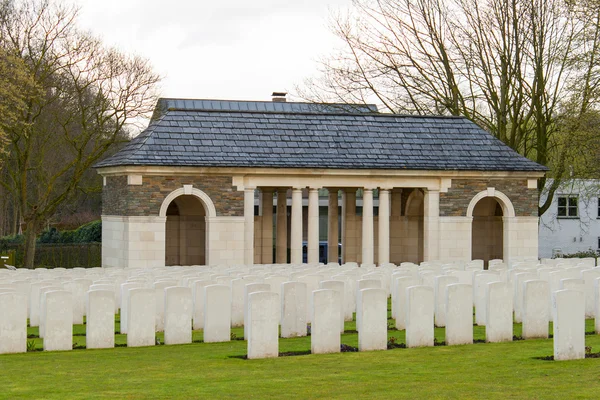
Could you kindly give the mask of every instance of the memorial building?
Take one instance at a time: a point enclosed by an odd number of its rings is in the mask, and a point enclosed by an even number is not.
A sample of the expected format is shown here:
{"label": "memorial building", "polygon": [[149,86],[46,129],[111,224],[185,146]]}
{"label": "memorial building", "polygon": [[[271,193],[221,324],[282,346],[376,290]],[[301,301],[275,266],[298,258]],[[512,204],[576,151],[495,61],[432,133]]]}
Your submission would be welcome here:
{"label": "memorial building", "polygon": [[[95,165],[103,178],[102,263],[104,267],[149,267],[167,265],[241,265],[324,261],[376,264],[440,260],[505,259],[538,258],[538,180],[548,169],[520,155],[469,120],[461,117],[396,115],[378,112],[374,105],[317,104],[286,102],[285,97],[276,96],[273,102],[171,99],[160,99],[148,128],[114,155]],[[320,258],[319,248],[328,250]]]}

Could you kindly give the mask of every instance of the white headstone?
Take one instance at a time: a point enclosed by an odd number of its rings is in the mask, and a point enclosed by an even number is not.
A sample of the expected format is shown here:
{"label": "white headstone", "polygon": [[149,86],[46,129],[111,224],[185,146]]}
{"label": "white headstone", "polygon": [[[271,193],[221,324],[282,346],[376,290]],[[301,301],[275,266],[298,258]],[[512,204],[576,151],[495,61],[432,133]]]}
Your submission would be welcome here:
{"label": "white headstone", "polygon": [[407,298],[406,339],[406,347],[425,347],[434,345],[434,299],[433,288],[429,286],[412,286],[407,288],[406,294]]}
{"label": "white headstone", "polygon": [[[118,308],[116,292],[116,285],[113,283],[97,283],[99,284],[93,283],[95,284],[90,285],[89,290],[107,290],[112,292],[114,298],[115,308],[113,312],[113,315],[118,313],[119,308]],[[86,313],[87,311],[87,300],[86,302]],[[86,297],[87,299],[87,295],[86,293]]]}
{"label": "white headstone", "polygon": [[513,333],[513,294],[508,283],[504,282],[492,282],[487,284],[486,303],[486,342],[497,342],[512,341]]}
{"label": "white headstone", "polygon": [[88,279],[75,279],[68,285],[64,286],[69,289],[73,295],[73,324],[83,324],[83,319],[85,312],[86,299],[86,295],[89,289],[93,282]]}
{"label": "white headstone", "polygon": [[447,318],[446,317],[446,288],[448,285],[458,283],[458,277],[445,275],[440,275],[435,277],[434,286],[434,316],[435,326],[440,327],[445,327]]}
{"label": "white headstone", "polygon": [[48,292],[44,294],[45,300],[44,308],[45,320],[45,331],[43,345],[44,351],[68,350],[72,350],[73,344],[73,297],[70,292],[62,290]]}
{"label": "white headstone", "polygon": [[248,313],[248,304],[249,306],[248,299],[250,294],[255,292],[264,291],[270,291],[270,285],[263,283],[252,283],[246,285],[244,291],[244,302],[245,306],[244,317],[244,339],[248,340],[248,331],[247,327]]}
{"label": "white headstone", "polygon": [[231,305],[231,326],[236,327],[243,326],[244,322],[244,318],[245,312],[244,308],[245,300],[245,288],[246,284],[256,282],[252,279],[248,278],[238,278],[232,280],[230,284],[231,290],[231,297],[230,301]]}
{"label": "white headstone", "polygon": [[[119,331],[122,335],[128,333],[128,311],[129,301],[128,299],[130,290],[144,288],[144,284],[135,282],[122,283],[120,288],[121,298],[121,305]],[[155,299],[152,304],[156,303]]]}
{"label": "white headstone", "polygon": [[281,336],[285,338],[307,336],[306,312],[307,302],[306,284],[301,282],[295,282],[283,282],[282,287],[281,316]]}
{"label": "white headstone", "polygon": [[473,292],[472,285],[468,284],[455,283],[446,286],[446,319],[445,340],[447,345],[454,345],[469,344],[473,343],[473,316],[472,301]]}
{"label": "white headstone", "polygon": [[27,297],[24,293],[16,292],[2,292],[0,296],[0,354],[15,353],[19,353],[26,352],[27,348]]}
{"label": "white headstone", "polygon": [[115,343],[114,339],[115,325],[115,304],[116,300],[114,291],[106,290],[91,290],[87,292],[86,307],[86,348],[90,349],[97,348],[113,348]]}
{"label": "white headstone", "polygon": [[306,318],[308,323],[312,323],[312,317],[313,305],[312,303],[313,299],[312,292],[319,289],[319,284],[322,279],[323,281],[323,276],[315,274],[308,275],[302,276],[297,279],[298,281],[303,282],[307,285],[307,297],[308,301],[307,314]]}
{"label": "white headstone", "polygon": [[231,290],[229,286],[221,285],[209,285],[204,287],[204,292],[205,296],[204,301],[205,306],[204,317],[204,343],[219,342],[227,342],[231,340]]}
{"label": "white headstone", "polygon": [[344,333],[345,328],[344,323],[344,312],[345,312],[344,308],[345,302],[345,285],[343,281],[326,280],[320,282],[320,289],[328,289],[335,290],[339,292],[341,301],[340,304],[341,308],[340,313],[340,333]]}
{"label": "white headstone", "polygon": [[[498,275],[490,273],[480,273],[474,276],[474,296],[475,314],[475,318],[476,324],[481,326],[486,324],[486,313],[487,307],[486,303],[487,297],[486,298],[488,285],[491,282],[495,282],[499,281]],[[511,302],[511,316],[512,314],[512,300]]]}
{"label": "white headstone", "polygon": [[265,291],[263,292],[253,292],[249,294],[248,301],[248,340],[247,345],[248,359],[271,358],[278,357],[279,315],[280,303],[278,294],[271,292]]}
{"label": "white headstone", "polygon": [[[155,345],[155,328],[156,320],[155,316],[156,310],[156,303],[155,289],[139,288],[131,288],[121,292],[125,295],[122,297],[123,301],[127,300],[127,346],[132,347],[151,346]],[[125,306],[124,302],[121,306]]]}
{"label": "white headstone", "polygon": [[596,278],[594,282],[594,291],[595,295],[594,299],[595,321],[595,330],[596,334],[600,334],[600,278]]}
{"label": "white headstone", "polygon": [[204,328],[204,288],[205,286],[217,284],[217,281],[207,280],[197,280],[192,283],[193,310],[193,330],[200,330]]}
{"label": "white headstone", "polygon": [[513,292],[514,294],[513,299],[514,315],[514,319],[517,324],[522,322],[523,296],[523,289],[524,287],[523,282],[530,280],[535,280],[539,278],[535,272],[521,272],[513,275]]}
{"label": "white headstone", "polygon": [[324,289],[320,290],[315,290],[312,294],[314,311],[313,309],[314,319],[311,325],[311,353],[315,354],[340,352],[341,339],[339,329],[339,324],[341,301],[339,293],[335,290]]}
{"label": "white headstone", "polygon": [[554,360],[566,360],[581,359],[585,358],[585,300],[583,292],[576,290],[567,290],[556,291],[553,296],[553,306],[554,322],[553,326]]}
{"label": "white headstone", "polygon": [[581,276],[585,283],[585,288],[586,308],[585,312],[586,314],[586,318],[594,318],[595,314],[595,309],[594,305],[595,295],[594,283],[596,279],[600,278],[600,268],[596,268],[589,270],[585,270],[581,272]]}
{"label": "white headstone", "polygon": [[179,344],[186,344],[192,342],[192,292],[190,288],[178,286],[179,287],[169,287],[165,289],[165,316],[164,339],[166,345]]}
{"label": "white headstone", "polygon": [[173,287],[177,286],[178,282],[177,280],[170,280],[163,280],[157,281],[153,283],[153,288],[155,292],[155,304],[156,308],[155,317],[155,332],[164,332],[165,316],[165,289],[169,287]]}
{"label": "white headstone", "polygon": [[357,315],[360,314],[361,326],[358,336],[359,351],[387,350],[387,294],[385,289],[363,289],[358,292],[357,307]]}
{"label": "white headstone", "polygon": [[585,293],[585,282],[583,279],[573,278],[569,278],[561,280],[560,285],[560,290],[566,289],[571,290],[577,290],[583,292],[581,293]]}
{"label": "white headstone", "polygon": [[414,286],[418,286],[418,279],[413,277],[400,277],[395,279],[395,289],[396,295],[392,297],[392,308],[396,310],[395,313],[395,323],[396,329],[401,330],[406,329],[406,317],[407,309],[406,304],[407,298],[406,291],[408,287]]}
{"label": "white headstone", "polygon": [[38,330],[40,338],[44,338],[45,330],[46,314],[45,316],[46,308],[45,304],[46,300],[46,293],[53,291],[60,291],[64,290],[62,286],[58,285],[53,286],[42,286],[40,289],[40,306],[39,304],[40,314],[39,328]]}
{"label": "white headstone", "polygon": [[548,338],[548,327],[549,321],[547,300],[549,295],[549,283],[543,280],[528,280],[523,282],[522,319],[522,335],[524,339],[543,338]]}
{"label": "white headstone", "polygon": [[40,322],[40,293],[41,283],[37,282],[33,284],[32,282],[29,302],[30,306],[29,311],[29,320],[30,318],[29,324],[31,327],[35,327],[39,326]]}

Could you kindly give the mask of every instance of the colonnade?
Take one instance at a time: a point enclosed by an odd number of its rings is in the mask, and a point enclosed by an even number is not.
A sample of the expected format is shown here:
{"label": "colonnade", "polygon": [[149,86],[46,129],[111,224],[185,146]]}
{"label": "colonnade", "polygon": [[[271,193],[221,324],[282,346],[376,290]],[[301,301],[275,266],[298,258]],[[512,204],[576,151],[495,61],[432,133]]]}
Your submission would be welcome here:
{"label": "colonnade", "polygon": [[[244,260],[246,265],[254,264],[255,233],[254,220],[255,190],[260,189],[259,197],[262,210],[262,225],[271,228],[275,218],[275,232],[270,228],[262,230],[261,254],[266,255],[262,259],[263,264],[274,263],[282,264],[287,263],[288,236],[287,194],[291,188],[290,249],[290,263],[295,264],[302,264],[303,230],[303,191],[308,190],[307,247],[307,263],[319,263],[319,187],[262,187],[256,188],[245,186],[244,191]],[[358,243],[355,233],[357,220],[349,217],[356,215],[356,192],[358,188],[344,188],[328,187],[328,262],[338,262],[339,225],[338,198],[338,191],[342,189],[342,244],[345,255],[354,254],[355,256],[343,256],[343,262],[358,261],[355,251],[348,251],[354,247],[362,250],[361,264],[382,264],[390,263],[390,220],[392,203],[402,204],[395,196],[401,196],[401,191],[383,187],[362,187],[362,243]],[[439,190],[424,190],[423,238],[423,261],[438,259],[439,251]],[[379,198],[377,233],[377,260],[375,260],[374,199],[373,191],[378,188]],[[273,234],[275,234],[275,260],[272,255]],[[277,199],[275,215],[273,215],[274,193]]]}

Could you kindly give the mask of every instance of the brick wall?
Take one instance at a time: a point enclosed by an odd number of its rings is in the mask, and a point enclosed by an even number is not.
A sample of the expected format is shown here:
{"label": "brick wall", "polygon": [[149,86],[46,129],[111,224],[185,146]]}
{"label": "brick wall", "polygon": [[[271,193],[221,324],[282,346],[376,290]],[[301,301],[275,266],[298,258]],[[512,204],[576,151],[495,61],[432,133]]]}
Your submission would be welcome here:
{"label": "brick wall", "polygon": [[211,199],[215,205],[217,216],[243,216],[244,191],[236,191],[232,184],[232,178],[228,176],[209,176],[143,176],[143,185],[127,185],[127,176],[109,176],[103,190],[103,215],[142,216],[158,215],[162,203],[169,193],[188,184],[206,193]]}
{"label": "brick wall", "polygon": [[516,216],[538,216],[538,189],[528,189],[526,179],[517,180],[501,179],[484,179],[480,180],[452,179],[452,186],[447,193],[440,193],[440,216],[466,216],[468,205],[476,194],[487,189],[489,187],[493,187],[497,190],[505,194],[511,201],[514,207]]}

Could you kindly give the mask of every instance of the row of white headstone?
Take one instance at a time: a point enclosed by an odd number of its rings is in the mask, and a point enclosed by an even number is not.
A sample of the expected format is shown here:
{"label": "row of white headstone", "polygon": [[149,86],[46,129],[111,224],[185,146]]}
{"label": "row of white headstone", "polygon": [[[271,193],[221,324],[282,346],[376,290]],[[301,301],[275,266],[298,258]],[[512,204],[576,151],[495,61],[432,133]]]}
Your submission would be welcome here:
{"label": "row of white headstone", "polygon": [[[191,320],[195,329],[204,329],[205,341],[229,340],[230,327],[245,323],[249,357],[268,356],[274,353],[254,350],[267,347],[274,348],[272,334],[251,332],[263,326],[265,309],[281,310],[281,315],[276,318],[284,338],[306,334],[306,322],[312,322],[311,345],[313,352],[339,350],[339,332],[343,332],[343,321],[352,318],[352,311],[356,310],[360,350],[384,348],[387,340],[386,307],[388,294],[392,294],[392,310],[398,329],[406,329],[408,347],[433,344],[433,319],[438,326],[446,326],[446,340],[448,344],[472,343],[472,307],[474,302],[481,324],[487,324],[487,341],[508,340],[512,338],[512,303],[516,305],[521,295],[532,298],[526,310],[539,308],[539,292],[544,290],[543,283],[524,281],[529,288],[518,293],[520,273],[572,272],[578,267],[582,273],[590,268],[555,265],[556,271],[546,271],[538,263],[515,264],[510,272],[501,262],[491,262],[490,271],[481,271],[482,262],[467,263],[434,263],[387,265],[376,269],[372,266],[360,268],[352,264],[341,266],[285,266],[279,265],[223,268],[193,267],[158,268],[151,270],[21,270],[0,275],[4,282],[11,281],[3,292],[16,294],[0,297],[1,302],[27,304],[18,295],[29,290],[31,326],[35,326],[35,309],[39,312],[40,336],[44,337],[44,349],[71,349],[72,336],[67,333],[72,329],[56,330],[54,323],[71,326],[88,313],[88,347],[112,347],[114,343],[114,312],[121,307],[121,333],[128,333],[128,345],[154,345],[155,331],[165,330],[165,342],[170,344],[191,342]],[[333,290],[339,298],[340,311],[337,319],[326,312],[328,301],[318,298]],[[270,296],[271,300],[255,300],[254,303],[275,301],[275,306],[261,305],[252,318],[251,293],[269,291],[277,297]],[[526,316],[523,329],[525,337],[538,337],[537,331],[547,333],[548,321],[532,324]],[[384,300],[381,306],[373,306],[371,301],[360,302],[362,289],[380,289]],[[360,324],[364,315],[377,314],[360,311],[361,304],[369,310],[381,310],[383,324]],[[340,321],[336,344],[330,347],[319,344],[323,337],[331,337],[331,320]],[[214,313],[218,329],[213,330],[212,308],[208,305],[221,304]],[[223,301],[206,300],[218,295],[220,290]],[[512,293],[513,302],[506,301],[506,292]],[[82,293],[88,296],[86,313]],[[528,313],[543,321],[538,312]],[[457,284],[457,278],[472,282]],[[433,307],[429,319],[429,302]],[[25,344],[21,338],[20,352]],[[73,313],[67,312],[70,303]],[[496,281],[505,285],[489,284]]]}

